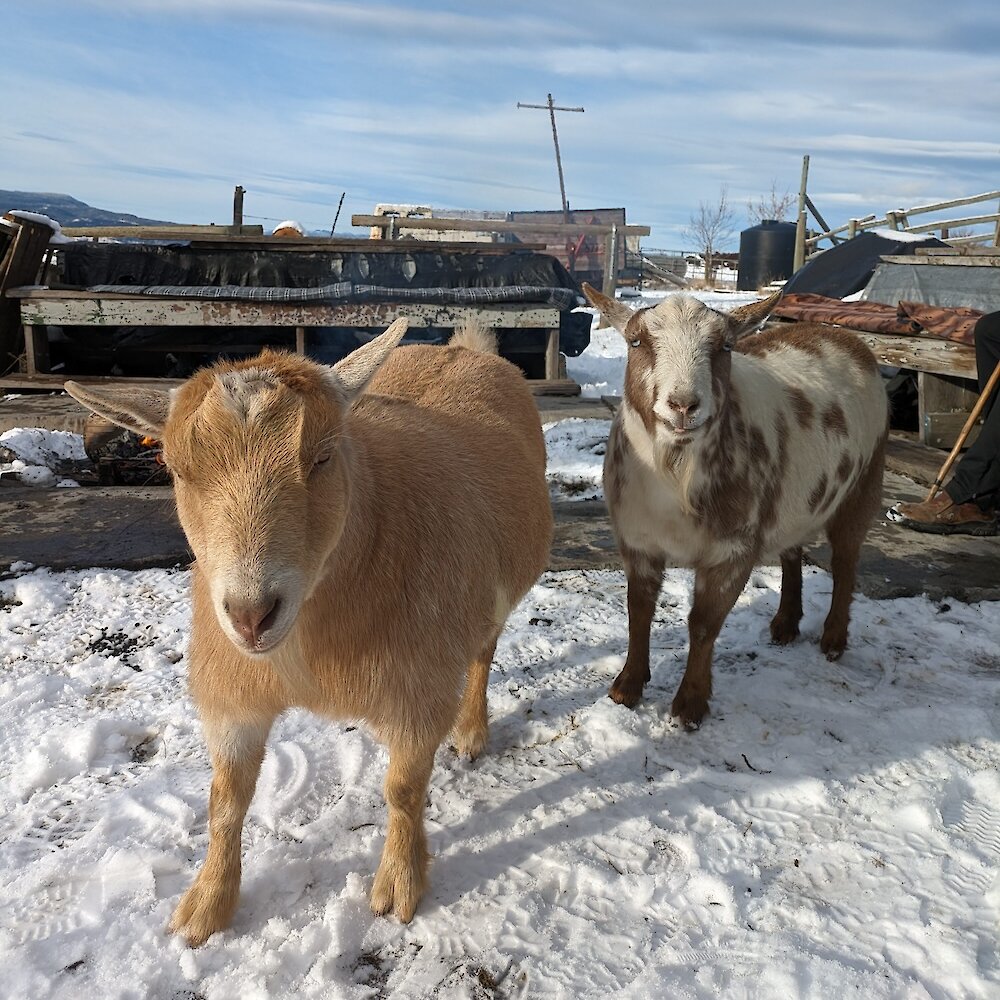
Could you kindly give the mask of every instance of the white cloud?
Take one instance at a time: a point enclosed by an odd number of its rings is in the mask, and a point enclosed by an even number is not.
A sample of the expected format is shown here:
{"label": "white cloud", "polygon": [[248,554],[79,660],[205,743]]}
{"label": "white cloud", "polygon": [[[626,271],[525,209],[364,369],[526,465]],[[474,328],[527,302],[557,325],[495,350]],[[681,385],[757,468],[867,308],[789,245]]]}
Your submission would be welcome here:
{"label": "white cloud", "polygon": [[[536,5],[517,0],[500,8],[278,0],[174,0],[170,3],[50,3],[62,16],[13,0],[11,29],[23,40],[0,64],[6,142],[0,152],[0,183],[7,188],[62,190],[104,207],[182,221],[225,221],[234,183],[248,187],[247,213],[284,218],[291,214],[318,228],[327,222],[343,189],[348,192],[341,221],[383,199],[472,208],[547,208],[559,203],[549,122],[543,112],[516,110],[517,101],[541,103],[550,91],[558,102],[587,108],[558,118],[567,189],[572,205],[627,205],[630,220],[652,224],[656,244],[678,239],[698,201],[711,201],[725,183],[736,207],[772,188],[797,189],[802,154],[811,154],[810,194],[831,222],[909,202],[969,194],[996,186],[995,108],[1000,104],[1000,72],[995,57],[999,14],[961,0],[944,8],[921,1],[900,10],[851,2],[814,11],[784,3],[753,7],[724,0],[707,8],[638,2],[625,10],[591,0]],[[36,51],[46,51],[46,74],[38,76]]]}

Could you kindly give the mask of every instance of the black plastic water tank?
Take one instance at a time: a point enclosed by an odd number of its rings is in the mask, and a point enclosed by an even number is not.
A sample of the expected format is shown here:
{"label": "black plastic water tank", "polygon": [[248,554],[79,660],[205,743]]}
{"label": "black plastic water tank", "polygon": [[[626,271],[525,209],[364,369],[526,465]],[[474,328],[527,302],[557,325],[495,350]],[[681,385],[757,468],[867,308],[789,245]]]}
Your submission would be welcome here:
{"label": "black plastic water tank", "polygon": [[773,220],[764,220],[759,224],[741,232],[737,290],[757,290],[773,281],[790,278],[793,270],[796,230],[796,223]]}

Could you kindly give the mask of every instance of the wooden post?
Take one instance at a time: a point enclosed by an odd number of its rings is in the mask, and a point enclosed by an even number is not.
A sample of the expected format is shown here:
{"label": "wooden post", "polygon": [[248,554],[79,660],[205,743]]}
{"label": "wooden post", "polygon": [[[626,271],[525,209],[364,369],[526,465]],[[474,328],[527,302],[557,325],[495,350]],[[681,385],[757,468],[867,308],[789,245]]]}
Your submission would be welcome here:
{"label": "wooden post", "polygon": [[857,234],[858,228],[858,219],[853,218],[849,220],[848,229],[848,239],[854,238]]}
{"label": "wooden post", "polygon": [[995,229],[993,244],[996,247],[1000,247],[1000,206],[998,206],[998,217]]}
{"label": "wooden post", "polygon": [[[614,225],[605,240],[605,263],[602,292],[609,298],[614,298],[617,284],[619,245],[619,234],[618,227]],[[598,320],[597,328],[601,329],[609,325],[601,314]]]}
{"label": "wooden post", "polygon": [[546,380],[558,380],[560,376],[559,327],[549,329],[547,338],[545,356],[545,376]]}
{"label": "wooden post", "polygon": [[806,213],[804,209],[799,212],[797,221],[793,261],[793,273],[797,271],[804,265],[805,261],[806,225]]}
{"label": "wooden post", "polygon": [[47,373],[50,369],[49,348],[47,330],[46,326],[26,325],[24,329],[25,359],[25,368],[27,376],[31,376],[41,373]]}
{"label": "wooden post", "polygon": [[234,192],[233,221],[233,227],[242,227],[243,223],[243,201],[245,190],[241,185],[236,185]]}
{"label": "wooden post", "polygon": [[803,158],[800,186],[798,197],[797,220],[797,225],[793,264],[793,273],[801,268],[805,262],[806,243],[806,196],[809,162],[810,158],[807,153]]}
{"label": "wooden post", "polygon": [[305,347],[306,347],[305,343],[306,331],[304,327],[298,326],[295,331],[296,341],[296,353],[304,356],[306,352]]}

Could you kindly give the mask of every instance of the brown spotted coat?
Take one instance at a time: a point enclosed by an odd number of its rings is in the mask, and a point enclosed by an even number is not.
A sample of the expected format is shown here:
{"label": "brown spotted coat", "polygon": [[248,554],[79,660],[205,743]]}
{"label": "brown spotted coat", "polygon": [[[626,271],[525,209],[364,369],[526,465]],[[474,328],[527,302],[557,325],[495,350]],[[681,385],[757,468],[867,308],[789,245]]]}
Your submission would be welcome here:
{"label": "brown spotted coat", "polygon": [[825,532],[833,550],[834,596],[820,646],[832,660],[846,647],[848,615],[860,546],[881,499],[882,459],[887,427],[887,401],[875,359],[862,341],[848,333],[807,324],[785,325],[753,334],[773,305],[773,298],[723,316],[690,297],[673,296],[654,308],[636,312],[585,287],[588,297],[629,342],[623,402],[612,424],[605,464],[605,490],[614,532],[625,564],[629,589],[629,651],[624,668],[611,687],[611,698],[634,706],[649,675],[649,629],[665,565],[681,565],[695,569],[695,595],[689,622],[690,648],[686,671],[671,710],[687,725],[698,725],[706,712],[711,691],[711,657],[717,633],[756,564],[780,561],[783,571],[781,600],[771,628],[773,640],[784,643],[797,637],[801,611],[801,547]]}

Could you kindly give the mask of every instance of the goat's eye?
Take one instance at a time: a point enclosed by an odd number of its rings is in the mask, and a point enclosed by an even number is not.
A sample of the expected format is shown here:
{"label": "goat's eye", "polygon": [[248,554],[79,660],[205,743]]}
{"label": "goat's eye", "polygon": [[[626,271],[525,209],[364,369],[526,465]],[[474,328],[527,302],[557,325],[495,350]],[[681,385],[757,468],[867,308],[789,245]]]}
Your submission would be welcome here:
{"label": "goat's eye", "polygon": [[641,346],[641,338],[636,338],[629,341],[629,346],[632,348],[637,348]]}
{"label": "goat's eye", "polygon": [[318,468],[326,464],[330,461],[331,455],[330,453],[323,453],[315,458],[313,465],[313,469]]}
{"label": "goat's eye", "polygon": [[722,350],[725,352],[731,352],[733,349],[733,344],[727,341],[722,344]]}

